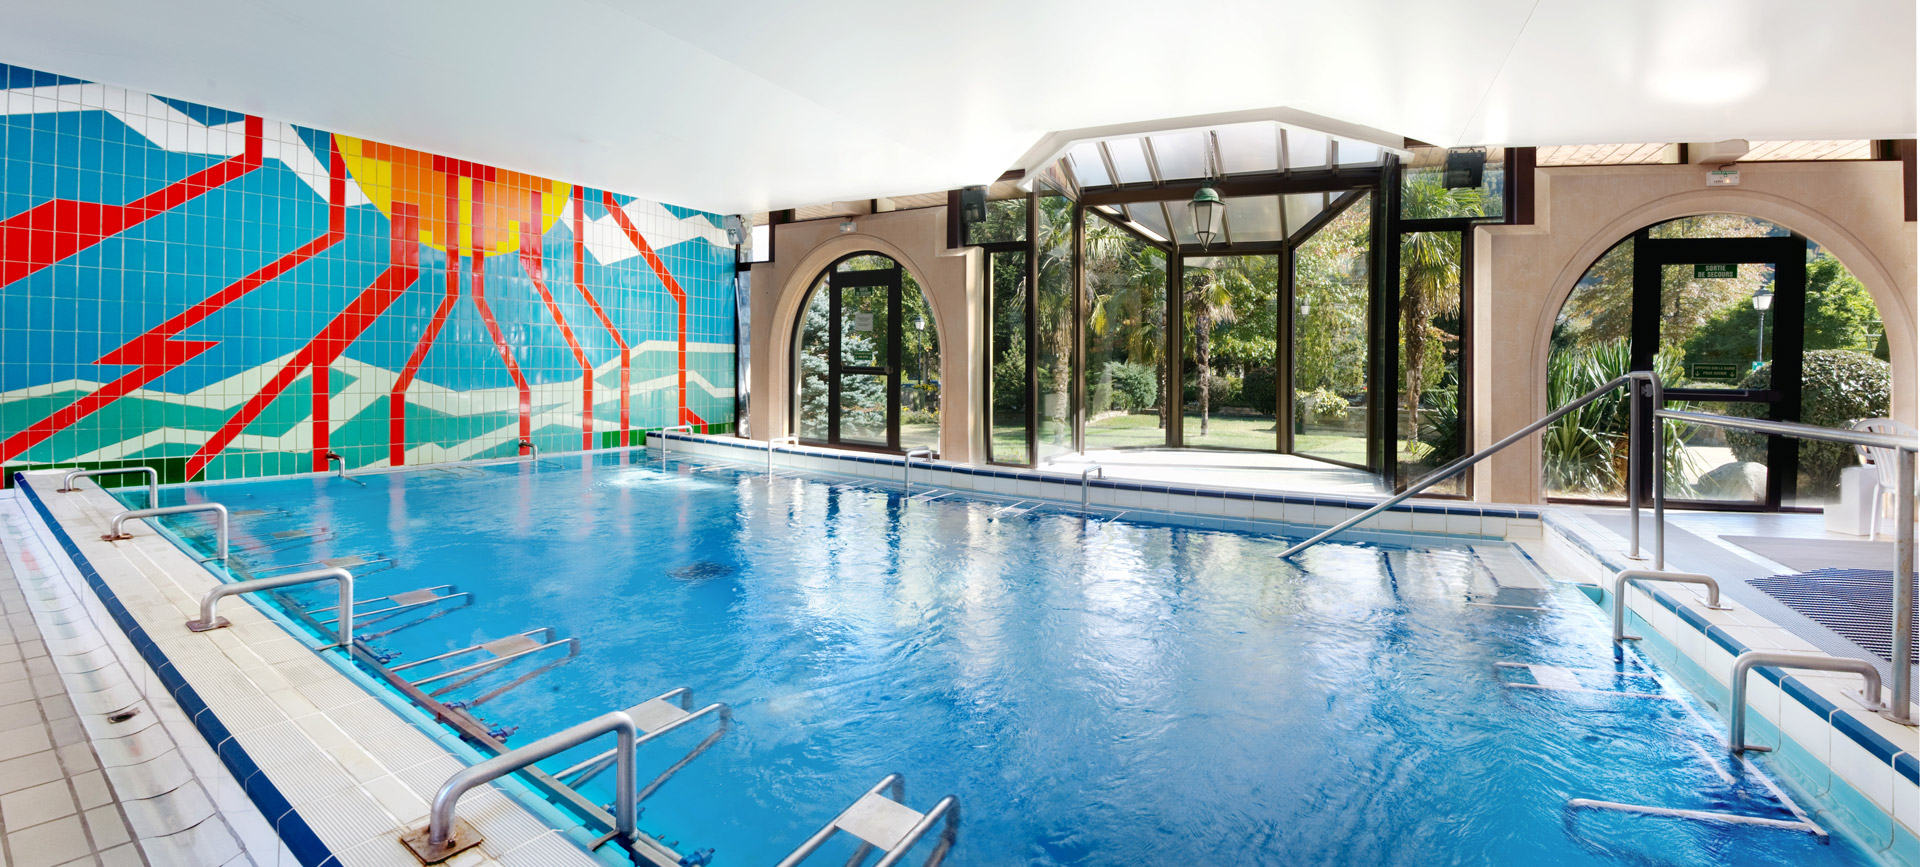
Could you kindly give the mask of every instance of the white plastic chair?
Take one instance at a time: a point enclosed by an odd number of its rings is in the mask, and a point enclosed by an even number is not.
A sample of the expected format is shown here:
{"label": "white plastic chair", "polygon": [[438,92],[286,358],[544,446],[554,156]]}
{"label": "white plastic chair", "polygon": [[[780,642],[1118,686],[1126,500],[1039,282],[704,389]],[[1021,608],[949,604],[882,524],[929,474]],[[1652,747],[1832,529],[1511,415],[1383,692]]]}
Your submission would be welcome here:
{"label": "white plastic chair", "polygon": [[[1863,463],[1874,467],[1876,479],[1869,519],[1869,541],[1877,539],[1883,505],[1888,494],[1897,494],[1897,449],[1861,445],[1855,447]],[[1895,420],[1886,418],[1874,418],[1857,421],[1852,426],[1853,430],[1912,438],[1920,435],[1920,430]],[[1904,496],[1914,496],[1915,491],[1907,491]]]}

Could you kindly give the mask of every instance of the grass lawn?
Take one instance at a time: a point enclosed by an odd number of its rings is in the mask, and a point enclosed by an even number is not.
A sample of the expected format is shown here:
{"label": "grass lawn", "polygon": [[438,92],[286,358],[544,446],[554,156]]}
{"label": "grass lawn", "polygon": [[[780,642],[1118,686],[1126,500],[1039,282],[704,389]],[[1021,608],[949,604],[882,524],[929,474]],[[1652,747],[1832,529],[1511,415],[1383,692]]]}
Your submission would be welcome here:
{"label": "grass lawn", "polygon": [[[1266,417],[1212,416],[1207,436],[1199,436],[1200,416],[1195,411],[1184,418],[1187,446],[1274,451],[1276,443],[1274,420]],[[1165,446],[1166,434],[1154,414],[1130,414],[1102,419],[1086,426],[1086,449],[1093,450],[1116,448]],[[1302,433],[1295,436],[1295,452],[1301,456],[1334,460],[1357,465],[1365,465],[1365,441],[1363,437],[1332,433]],[[1019,426],[995,426],[992,431],[994,455],[1004,462],[1023,462],[1025,447],[1024,429]]]}

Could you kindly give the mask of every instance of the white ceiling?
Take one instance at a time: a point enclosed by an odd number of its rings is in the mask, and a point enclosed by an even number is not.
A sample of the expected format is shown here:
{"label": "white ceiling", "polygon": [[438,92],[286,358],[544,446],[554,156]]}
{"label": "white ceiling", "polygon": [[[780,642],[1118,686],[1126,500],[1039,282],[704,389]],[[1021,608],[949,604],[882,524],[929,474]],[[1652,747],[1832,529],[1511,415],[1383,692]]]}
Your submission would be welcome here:
{"label": "white ceiling", "polygon": [[1443,145],[1914,137],[1915,131],[1915,16],[1913,0],[1230,0],[947,0],[170,0],[0,0],[0,61],[144,90],[726,214],[929,191],[991,181],[1052,132],[1259,109],[1290,109]]}

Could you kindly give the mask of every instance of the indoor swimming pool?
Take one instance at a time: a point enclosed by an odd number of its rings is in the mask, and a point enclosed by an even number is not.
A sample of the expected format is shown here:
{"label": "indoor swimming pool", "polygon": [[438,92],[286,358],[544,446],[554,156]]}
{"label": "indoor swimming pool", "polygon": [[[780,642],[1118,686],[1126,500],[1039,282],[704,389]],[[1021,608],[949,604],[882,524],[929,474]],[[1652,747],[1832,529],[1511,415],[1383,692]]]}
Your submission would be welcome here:
{"label": "indoor swimming pool", "polygon": [[[259,576],[336,563],[356,573],[361,639],[384,659],[521,743],[680,687],[732,709],[732,727],[646,798],[639,826],[685,852],[714,848],[714,865],[771,865],[889,772],[906,776],[906,803],[922,811],[946,794],[958,797],[962,819],[952,864],[1842,864],[1877,862],[1824,816],[1825,843],[1759,765],[1728,758],[1718,718],[1634,650],[1616,660],[1603,615],[1577,588],[1549,580],[1503,541],[1403,536],[1409,544],[1329,543],[1284,562],[1285,535],[1202,529],[1148,513],[1082,516],[1077,509],[789,471],[659,457],[634,450],[340,477],[306,476],[166,489],[163,502],[218,501],[233,511],[233,573]],[[711,716],[642,748],[641,782],[668,770],[716,730]],[[321,618],[332,587],[320,585],[290,595]],[[191,516],[169,525],[192,544],[207,545],[206,525]],[[1734,823],[1653,814],[1620,806],[1738,815]],[[554,773],[606,747],[598,744],[541,765]],[[586,784],[597,803],[613,799],[610,772]],[[495,658],[507,664],[454,674],[461,666]]]}

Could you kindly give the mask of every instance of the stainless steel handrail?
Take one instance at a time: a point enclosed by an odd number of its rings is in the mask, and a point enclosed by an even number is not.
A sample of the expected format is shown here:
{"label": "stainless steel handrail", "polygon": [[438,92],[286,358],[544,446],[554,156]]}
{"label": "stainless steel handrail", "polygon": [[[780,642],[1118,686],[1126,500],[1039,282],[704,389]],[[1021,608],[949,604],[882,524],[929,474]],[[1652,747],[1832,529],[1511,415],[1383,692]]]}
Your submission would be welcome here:
{"label": "stainless steel handrail", "polygon": [[669,438],[668,433],[672,431],[685,430],[690,436],[693,432],[694,424],[681,424],[662,428],[658,432],[662,438],[661,457],[663,465],[668,456]]}
{"label": "stainless steel handrail", "polygon": [[913,460],[916,456],[924,457],[930,460],[938,453],[933,449],[925,447],[919,447],[906,451],[903,460],[903,488],[910,496],[911,490],[910,472]]}
{"label": "stainless steel handrail", "polygon": [[[1575,410],[1630,382],[1646,379],[1645,372],[1631,372],[1615,378],[1520,429],[1487,448],[1455,460],[1411,485],[1407,489],[1352,517],[1282,552],[1279,557],[1286,558],[1355,526],[1376,515],[1462,472],[1476,464],[1535,433]],[[1637,430],[1630,433],[1637,436]]]}
{"label": "stainless steel handrail", "polygon": [[526,450],[526,456],[530,462],[536,462],[538,459],[538,452],[537,447],[530,438],[521,438],[518,442],[519,446]]}
{"label": "stainless steel handrail", "polygon": [[1645,581],[1704,585],[1708,592],[1708,608],[1716,610],[1732,610],[1731,606],[1722,606],[1719,584],[1712,576],[1696,573],[1665,572],[1654,570],[1624,570],[1615,575],[1612,620],[1612,639],[1616,644],[1626,640],[1640,640],[1639,636],[1624,635],[1626,589],[1631,581]]}
{"label": "stainless steel handrail", "polygon": [[1863,676],[1863,691],[1858,698],[1865,707],[1887,716],[1890,709],[1880,700],[1881,680],[1877,667],[1863,660],[1779,651],[1748,650],[1737,657],[1732,670],[1730,744],[1732,752],[1737,755],[1746,750],[1767,751],[1770,747],[1745,745],[1747,677],[1752,668],[1759,666],[1853,673]]}
{"label": "stainless steel handrail", "polygon": [[231,624],[226,618],[216,616],[216,608],[219,600],[225,597],[327,580],[337,581],[339,591],[339,610],[342,615],[338,618],[339,642],[328,647],[351,647],[354,620],[353,601],[353,576],[345,569],[336,567],[267,578],[262,578],[217,585],[207,591],[200,600],[200,618],[186,622],[187,629],[197,633],[224,628]]}
{"label": "stainless steel handrail", "polygon": [[198,503],[172,506],[130,510],[119,513],[111,521],[109,532],[100,536],[103,541],[119,541],[133,538],[131,534],[123,532],[123,525],[126,520],[198,512],[209,511],[217,513],[217,555],[211,559],[226,561],[229,553],[229,513],[224,505],[217,503]]}
{"label": "stainless steel handrail", "polygon": [[784,444],[791,444],[797,447],[799,443],[799,436],[787,435],[789,436],[776,437],[767,441],[766,450],[766,457],[767,471],[771,473],[773,465],[773,456],[777,446]]}
{"label": "stainless steel handrail", "polygon": [[609,732],[616,734],[617,791],[623,794],[614,801],[615,836],[631,842],[635,834],[637,810],[634,801],[624,795],[632,791],[636,780],[635,744],[638,730],[632,718],[623,711],[613,711],[458,771],[438,791],[432,803],[428,826],[403,834],[400,839],[424,863],[437,863],[480,843],[483,835],[462,821],[456,824],[455,808],[460,798],[467,792],[557,754],[586,743]]}
{"label": "stainless steel handrail", "polygon": [[338,461],[336,476],[344,480],[346,477],[346,466],[344,457],[335,452],[329,451],[325,457],[326,462],[330,465]]}
{"label": "stainless steel handrail", "polygon": [[76,492],[73,483],[77,478],[94,477],[132,473],[144,473],[148,478],[147,486],[149,502],[147,507],[155,507],[159,506],[158,495],[158,484],[159,474],[154,468],[145,466],[137,466],[109,469],[81,470],[70,471],[63,476],[61,487],[56,491],[61,493]]}
{"label": "stainless steel handrail", "polygon": [[[1797,438],[1891,449],[1896,453],[1896,539],[1893,569],[1891,647],[1892,696],[1886,718],[1909,726],[1920,724],[1912,710],[1914,628],[1914,548],[1915,526],[1914,501],[1916,452],[1920,452],[1920,439],[1786,422],[1731,417],[1707,413],[1666,409],[1658,375],[1641,371],[1653,386],[1656,443],[1664,443],[1664,426],[1668,419]],[[1664,568],[1665,460],[1655,460],[1655,568]],[[1633,520],[1637,532],[1638,514],[1636,499]]]}
{"label": "stainless steel handrail", "polygon": [[1088,479],[1090,474],[1098,474],[1100,478],[1104,480],[1104,466],[1096,464],[1090,464],[1081,471],[1081,507],[1083,515],[1089,511],[1089,498]]}

